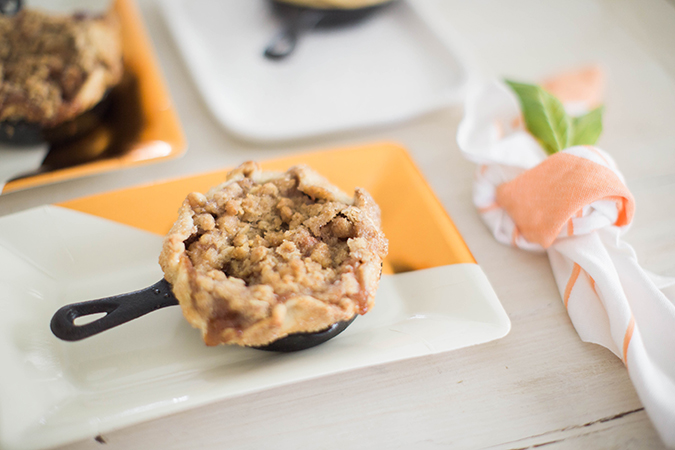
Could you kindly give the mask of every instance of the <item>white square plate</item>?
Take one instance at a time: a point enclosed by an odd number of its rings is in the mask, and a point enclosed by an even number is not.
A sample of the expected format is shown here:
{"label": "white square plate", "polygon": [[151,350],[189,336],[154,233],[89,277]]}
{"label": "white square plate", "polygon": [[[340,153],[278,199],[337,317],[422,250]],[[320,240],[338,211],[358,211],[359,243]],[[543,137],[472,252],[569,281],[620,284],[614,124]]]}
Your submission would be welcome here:
{"label": "white square plate", "polygon": [[50,333],[49,324],[52,314],[64,304],[127,292],[150,285],[163,276],[157,262],[162,240],[160,236],[101,218],[57,206],[45,206],[0,218],[0,383],[0,447],[7,450],[46,448],[91,437],[125,426],[230,397],[337,372],[474,345],[503,337],[511,329],[509,320],[480,267],[475,264],[455,264],[383,277],[374,310],[356,320],[343,334],[316,348],[292,354],[279,354],[235,347],[205,347],[198,332],[184,322],[179,308],[165,308],[81,342],[61,342]]}
{"label": "white square plate", "polygon": [[170,31],[207,106],[226,129],[243,138],[255,141],[279,141],[378,125],[405,120],[459,101],[469,77],[467,68],[447,30],[436,34],[420,9],[407,1],[397,1],[356,26],[329,30],[316,30],[302,36],[294,52],[284,60],[272,61],[262,57],[265,48],[282,26],[271,12],[270,3],[265,0],[165,0],[161,5]]}

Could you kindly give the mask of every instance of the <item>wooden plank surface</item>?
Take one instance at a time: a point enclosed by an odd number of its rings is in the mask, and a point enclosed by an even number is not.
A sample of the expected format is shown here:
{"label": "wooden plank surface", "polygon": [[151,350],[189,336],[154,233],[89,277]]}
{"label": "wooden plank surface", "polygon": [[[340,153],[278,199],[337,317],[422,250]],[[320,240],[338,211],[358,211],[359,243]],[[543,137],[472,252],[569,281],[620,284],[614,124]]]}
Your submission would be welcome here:
{"label": "wooden plank surface", "polygon": [[[468,448],[512,449],[544,446],[551,449],[602,448],[625,449],[662,447],[619,359],[603,348],[580,341],[561,302],[546,256],[528,253],[499,245],[484,227],[470,202],[474,166],[462,159],[454,139],[462,108],[452,108],[395,126],[282,145],[258,146],[233,139],[222,130],[206,109],[188,75],[158,11],[162,1],[146,0],[139,2],[191,146],[183,159],[7,195],[0,198],[0,215],[45,203],[54,203],[84,195],[237,164],[245,159],[266,159],[293,152],[387,139],[399,141],[410,151],[487,274],[512,321],[512,333],[498,341],[471,348],[349,372],[245,396],[106,434],[95,440],[64,446],[61,450],[110,449],[200,449],[388,448],[413,449]],[[460,35],[482,74],[532,80],[571,66],[600,61],[609,72],[605,132],[599,144],[615,157],[637,201],[637,216],[626,240],[633,245],[644,268],[675,277],[675,76],[672,70],[675,41],[661,42],[675,30],[675,7],[663,0],[638,2],[509,0],[425,0],[437,21]]]}

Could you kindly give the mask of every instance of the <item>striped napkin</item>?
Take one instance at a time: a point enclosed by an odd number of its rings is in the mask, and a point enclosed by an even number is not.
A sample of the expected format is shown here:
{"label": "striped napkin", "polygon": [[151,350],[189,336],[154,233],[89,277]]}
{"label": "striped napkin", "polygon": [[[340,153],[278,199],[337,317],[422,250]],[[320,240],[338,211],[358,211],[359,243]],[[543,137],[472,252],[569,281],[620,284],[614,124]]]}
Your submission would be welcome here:
{"label": "striped napkin", "polygon": [[[506,84],[495,81],[479,86],[467,98],[464,117],[459,127],[457,139],[464,156],[478,165],[472,198],[483,220],[499,242],[532,251],[547,252],[562,300],[582,341],[604,345],[623,361],[648,415],[667,447],[675,447],[675,299],[667,297],[663,289],[675,283],[675,279],[656,276],[640,267],[633,248],[622,239],[633,218],[635,202],[616,163],[608,153],[592,145],[574,146],[549,156],[535,138],[526,130],[517,97]],[[602,98],[603,75],[599,68],[592,67],[567,73],[542,83],[542,87],[561,100],[568,114],[575,116],[586,113],[599,104]]]}

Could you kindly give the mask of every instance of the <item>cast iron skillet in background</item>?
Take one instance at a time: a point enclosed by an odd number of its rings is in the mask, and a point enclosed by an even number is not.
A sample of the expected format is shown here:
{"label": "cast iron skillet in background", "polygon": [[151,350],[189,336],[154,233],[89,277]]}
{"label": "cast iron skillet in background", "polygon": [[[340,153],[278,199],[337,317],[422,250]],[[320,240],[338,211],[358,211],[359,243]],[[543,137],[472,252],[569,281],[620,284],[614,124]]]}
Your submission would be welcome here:
{"label": "cast iron skillet in background", "polygon": [[[97,334],[159,309],[170,306],[179,305],[167,280],[163,279],[153,285],[141,290],[115,296],[85,302],[69,304],[61,308],[53,315],[50,326],[53,333],[58,338],[68,341],[77,341]],[[307,349],[320,344],[338,335],[354,321],[356,315],[347,321],[337,322],[323,330],[311,333],[294,333],[263,346],[251,347],[262,350],[280,352],[292,352]],[[75,324],[75,319],[82,316],[104,313],[104,316],[82,325]]]}
{"label": "cast iron skillet in background", "polygon": [[[29,122],[23,120],[15,121],[0,121],[0,142],[21,146],[29,146],[44,143],[59,143],[69,141],[80,137],[99,126],[110,106],[110,88],[98,103],[88,110],[83,112],[73,119],[50,128],[45,128],[41,124]],[[23,0],[0,0],[0,15],[15,16],[23,7]]]}
{"label": "cast iron skillet in background", "polygon": [[374,5],[365,7],[348,9],[334,8],[316,8],[300,6],[279,1],[271,0],[270,4],[274,14],[280,18],[282,23],[282,30],[273,38],[264,51],[264,57],[273,60],[280,60],[291,54],[295,48],[298,40],[301,35],[316,28],[335,28],[358,24],[393,2],[395,0],[390,0]]}
{"label": "cast iron skillet in background", "polygon": [[45,128],[41,124],[29,122],[23,120],[15,121],[0,121],[0,142],[21,146],[28,146],[40,144],[45,142],[55,144],[72,141],[85,135],[100,125],[103,121],[111,105],[110,88],[100,101],[91,108],[81,113],[72,119],[53,127]]}

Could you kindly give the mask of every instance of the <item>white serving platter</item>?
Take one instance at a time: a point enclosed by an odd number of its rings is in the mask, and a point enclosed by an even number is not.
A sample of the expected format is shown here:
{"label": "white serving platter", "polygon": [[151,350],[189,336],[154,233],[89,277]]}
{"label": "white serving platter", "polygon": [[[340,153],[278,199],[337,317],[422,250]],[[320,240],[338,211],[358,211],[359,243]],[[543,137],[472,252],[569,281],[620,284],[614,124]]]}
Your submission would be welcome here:
{"label": "white serving platter", "polygon": [[333,373],[475,345],[503,337],[510,330],[510,322],[481,268],[475,264],[455,264],[383,277],[374,310],[356,320],[343,334],[313,349],[292,354],[279,354],[235,347],[205,347],[197,330],[186,324],[178,307],[160,310],[81,342],[62,342],[52,335],[48,326],[52,315],[61,305],[140,289],[157,281],[163,276],[157,262],[162,236],[98,217],[57,206],[44,206],[0,218],[0,383],[0,448],[7,450],[47,448],[87,438],[126,426],[231,397]]}
{"label": "white serving platter", "polygon": [[271,12],[270,1],[264,0],[164,0],[161,5],[168,27],[204,101],[221,125],[240,138],[259,142],[282,141],[398,122],[459,102],[469,79],[469,71],[450,30],[435,31],[423,9],[408,1],[398,0],[363,22],[352,27],[314,31],[302,36],[294,52],[284,60],[274,62],[263,57],[263,50],[282,25]]}

